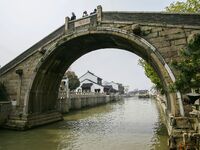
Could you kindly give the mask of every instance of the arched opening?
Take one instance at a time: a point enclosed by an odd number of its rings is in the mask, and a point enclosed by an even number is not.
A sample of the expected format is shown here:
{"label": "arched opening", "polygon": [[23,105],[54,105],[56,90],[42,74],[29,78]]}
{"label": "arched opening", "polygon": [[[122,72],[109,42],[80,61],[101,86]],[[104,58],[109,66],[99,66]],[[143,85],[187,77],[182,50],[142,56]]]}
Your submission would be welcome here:
{"label": "arched opening", "polygon": [[43,58],[38,64],[35,74],[33,76],[33,81],[30,86],[30,91],[27,96],[26,103],[26,113],[33,114],[48,112],[48,111],[55,110],[56,101],[58,94],[58,89],[63,75],[69,66],[80,57],[89,52],[100,49],[109,48],[114,48],[126,50],[135,54],[147,61],[155,70],[163,83],[165,90],[167,98],[167,103],[168,111],[174,115],[178,113],[177,109],[176,95],[168,92],[168,85],[173,82],[168,71],[165,67],[164,59],[157,53],[155,48],[151,46],[148,42],[141,38],[132,34],[116,32],[117,31],[96,31],[92,32],[78,33],[72,35],[71,37],[64,37],[57,42],[47,46],[48,48]]}
{"label": "arched opening", "polygon": [[[79,79],[80,83],[79,87],[74,90],[72,90],[72,94],[74,92],[82,92],[82,88],[81,86],[83,81],[87,78],[101,85],[107,85],[103,93],[107,90],[112,90],[108,88],[110,84],[111,87],[112,80],[115,83],[121,84],[124,88],[124,92],[127,94],[135,91],[135,92],[139,90],[150,90],[154,91],[154,85],[151,81],[145,74],[143,67],[139,64],[141,58],[136,55],[135,54],[125,50],[109,48],[104,49],[96,50],[95,50],[84,55],[74,62],[66,72],[74,72],[77,76]],[[62,80],[63,81],[65,81],[66,75],[66,73]],[[100,78],[101,79],[99,83],[98,82],[98,78]],[[89,83],[90,81],[89,82],[88,80],[83,83]],[[93,79],[93,77],[97,77],[97,79]],[[112,85],[112,87],[114,86],[116,85]],[[99,86],[95,86],[95,88],[97,87]]]}

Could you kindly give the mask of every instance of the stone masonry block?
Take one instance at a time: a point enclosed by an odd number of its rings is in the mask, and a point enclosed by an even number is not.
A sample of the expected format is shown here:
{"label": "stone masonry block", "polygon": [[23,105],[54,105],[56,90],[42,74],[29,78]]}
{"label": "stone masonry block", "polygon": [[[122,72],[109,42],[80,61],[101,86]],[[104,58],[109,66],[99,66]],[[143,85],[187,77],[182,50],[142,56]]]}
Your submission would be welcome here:
{"label": "stone masonry block", "polygon": [[178,54],[178,52],[176,51],[170,51],[167,53],[167,57],[170,58],[176,57]]}
{"label": "stone masonry block", "polygon": [[170,42],[168,41],[164,41],[162,42],[154,43],[154,45],[157,49],[158,48],[170,47]]}
{"label": "stone masonry block", "polygon": [[200,30],[194,30],[190,33],[195,34],[199,33],[200,35]]}
{"label": "stone masonry block", "polygon": [[159,32],[154,32],[149,34],[148,33],[147,38],[155,38],[159,36]]}
{"label": "stone masonry block", "polygon": [[184,33],[184,30],[179,28],[169,28],[171,29],[166,29],[163,31],[159,32],[160,37],[161,36],[165,36],[169,35],[174,34]]}
{"label": "stone masonry block", "polygon": [[151,32],[152,30],[152,33],[157,32],[159,32],[165,30],[161,27],[156,27],[152,28]]}
{"label": "stone masonry block", "polygon": [[184,45],[179,45],[175,46],[171,46],[171,50],[175,51],[175,49],[178,53],[179,52],[184,48],[187,46]]}
{"label": "stone masonry block", "polygon": [[171,51],[171,47],[166,47],[158,49],[159,52],[162,53],[168,53],[166,52]]}
{"label": "stone masonry block", "polygon": [[152,27],[146,26],[141,26],[141,30],[143,31],[147,31],[152,30]]}
{"label": "stone masonry block", "polygon": [[164,37],[168,38],[166,39],[168,40],[172,40],[185,38],[186,37],[185,33],[179,33],[175,34],[170,34]]}
{"label": "stone masonry block", "polygon": [[179,39],[177,40],[171,41],[171,45],[176,45],[174,46],[181,45],[186,45],[187,43],[186,39],[184,37],[183,39]]}
{"label": "stone masonry block", "polygon": [[186,31],[185,34],[187,37],[191,35],[192,34],[191,31]]}
{"label": "stone masonry block", "polygon": [[150,38],[149,40],[152,44],[157,43],[159,43],[167,40],[166,39],[165,37],[157,37],[155,38]]}

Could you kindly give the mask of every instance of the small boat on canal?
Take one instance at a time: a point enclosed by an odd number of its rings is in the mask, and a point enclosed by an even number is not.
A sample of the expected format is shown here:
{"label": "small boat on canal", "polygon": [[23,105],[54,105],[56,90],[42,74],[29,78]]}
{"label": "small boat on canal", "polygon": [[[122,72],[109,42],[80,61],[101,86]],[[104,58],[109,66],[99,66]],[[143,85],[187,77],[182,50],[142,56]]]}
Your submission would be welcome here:
{"label": "small boat on canal", "polygon": [[147,90],[140,90],[138,96],[138,98],[150,98],[149,91]]}

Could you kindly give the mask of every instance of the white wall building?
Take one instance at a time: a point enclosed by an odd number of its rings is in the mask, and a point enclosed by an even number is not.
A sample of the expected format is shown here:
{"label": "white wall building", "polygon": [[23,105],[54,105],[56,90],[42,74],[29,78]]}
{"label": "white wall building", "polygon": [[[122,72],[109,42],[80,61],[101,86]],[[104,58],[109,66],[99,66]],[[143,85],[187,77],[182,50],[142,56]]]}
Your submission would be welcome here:
{"label": "white wall building", "polygon": [[103,93],[104,87],[103,86],[96,83],[88,79],[85,79],[85,80],[81,82],[80,86],[76,89],[77,92],[88,93],[88,92],[97,93]]}
{"label": "white wall building", "polygon": [[100,84],[98,85],[102,85],[102,78],[99,77],[93,74],[92,72],[88,71],[86,72],[88,73],[86,73],[79,78],[80,83],[81,82],[85,80],[86,79],[88,79],[94,82],[95,83]]}
{"label": "white wall building", "polygon": [[119,91],[119,85],[116,83],[112,81],[110,82],[106,82],[106,81],[102,84],[104,85],[108,85],[112,86],[113,89],[117,91]]}
{"label": "white wall building", "polygon": [[102,84],[102,78],[99,77],[93,74],[93,73],[89,71],[83,75],[79,78],[80,84],[80,85],[76,90],[76,92],[80,92],[84,93],[88,92],[99,93],[103,93],[104,89],[104,88]]}

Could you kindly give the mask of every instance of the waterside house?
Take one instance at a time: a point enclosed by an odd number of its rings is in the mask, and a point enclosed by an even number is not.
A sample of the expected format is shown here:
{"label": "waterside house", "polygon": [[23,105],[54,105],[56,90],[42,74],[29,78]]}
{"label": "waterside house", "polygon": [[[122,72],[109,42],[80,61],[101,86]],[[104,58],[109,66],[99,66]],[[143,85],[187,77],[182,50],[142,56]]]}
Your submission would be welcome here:
{"label": "waterside house", "polygon": [[102,80],[104,80],[93,73],[89,71],[86,72],[86,73],[79,78],[80,84],[80,85],[76,90],[76,92],[81,93],[90,93],[88,92],[97,93],[104,93],[108,94],[115,93],[124,94],[124,86],[123,88],[122,84],[117,83],[113,82],[115,81],[109,82],[104,81],[102,84]]}
{"label": "waterside house", "polygon": [[104,86],[102,84],[102,78],[101,78],[97,76],[93,73],[89,71],[86,72],[86,73],[79,78],[80,84],[80,85],[76,90],[76,92],[87,93],[91,92],[94,93],[103,93],[104,91]]}

